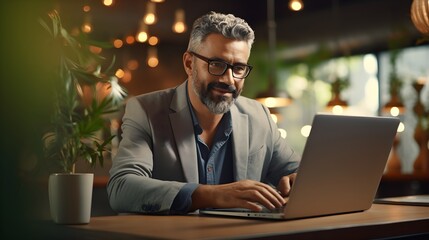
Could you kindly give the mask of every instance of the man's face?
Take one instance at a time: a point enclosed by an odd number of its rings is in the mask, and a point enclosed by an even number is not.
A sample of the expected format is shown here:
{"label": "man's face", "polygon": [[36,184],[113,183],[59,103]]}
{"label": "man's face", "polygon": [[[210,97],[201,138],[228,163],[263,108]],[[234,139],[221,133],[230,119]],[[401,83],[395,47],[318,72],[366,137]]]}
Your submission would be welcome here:
{"label": "man's face", "polygon": [[[232,69],[228,68],[224,74],[220,76],[216,76],[208,72],[208,63],[200,58],[193,56],[192,73],[189,77],[191,82],[193,91],[199,98],[202,103],[213,113],[218,114],[222,114],[228,111],[237,97],[241,94],[244,83],[244,79],[238,79],[233,77],[232,73]],[[211,34],[206,39],[201,48],[196,53],[209,59],[219,60],[233,65],[236,64],[246,64],[249,57],[250,49],[246,42],[228,39],[218,34]]]}

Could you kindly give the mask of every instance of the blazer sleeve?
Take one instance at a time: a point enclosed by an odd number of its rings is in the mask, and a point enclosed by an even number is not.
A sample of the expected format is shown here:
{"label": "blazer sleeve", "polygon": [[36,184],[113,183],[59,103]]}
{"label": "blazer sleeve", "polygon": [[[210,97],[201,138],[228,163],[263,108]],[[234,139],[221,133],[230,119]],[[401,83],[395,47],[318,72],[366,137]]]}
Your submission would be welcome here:
{"label": "blazer sleeve", "polygon": [[153,145],[152,128],[151,123],[146,112],[140,103],[136,98],[130,98],[127,103],[122,125],[122,139],[117,154],[114,158],[110,172],[110,178],[107,186],[107,190],[110,204],[113,210],[120,212],[151,213],[168,214],[175,197],[185,184],[177,181],[165,181],[152,178],[152,173],[154,164],[153,159]]}

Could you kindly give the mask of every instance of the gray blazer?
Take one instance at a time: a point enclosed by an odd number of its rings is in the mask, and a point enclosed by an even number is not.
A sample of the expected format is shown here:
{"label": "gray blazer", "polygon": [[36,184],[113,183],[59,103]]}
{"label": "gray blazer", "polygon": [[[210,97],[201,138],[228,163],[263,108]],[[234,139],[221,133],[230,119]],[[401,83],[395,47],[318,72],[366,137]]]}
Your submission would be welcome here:
{"label": "gray blazer", "polygon": [[[168,213],[175,197],[181,188],[187,183],[198,183],[198,169],[196,144],[192,120],[187,101],[186,92],[187,80],[178,87],[137,96],[128,100],[122,124],[122,137],[117,154],[114,158],[107,187],[110,204],[113,209],[118,212],[161,213]],[[280,135],[276,125],[272,120],[268,109],[256,101],[240,96],[230,110],[233,124],[233,171],[235,180],[251,179],[264,182],[276,186],[280,178],[296,171],[300,158],[288,145]]]}

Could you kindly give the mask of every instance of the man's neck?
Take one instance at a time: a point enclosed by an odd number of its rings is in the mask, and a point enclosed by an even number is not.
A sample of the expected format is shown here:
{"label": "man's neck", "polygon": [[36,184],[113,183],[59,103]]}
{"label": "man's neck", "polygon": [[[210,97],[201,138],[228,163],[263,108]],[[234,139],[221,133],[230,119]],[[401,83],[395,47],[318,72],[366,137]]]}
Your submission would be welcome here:
{"label": "man's neck", "polygon": [[196,116],[200,125],[204,132],[205,131],[210,131],[215,130],[217,126],[221,120],[223,116],[223,114],[215,114],[210,111],[207,107],[207,106],[202,103],[198,98],[193,100],[191,96],[190,98],[192,107],[193,107]]}
{"label": "man's neck", "polygon": [[199,98],[192,90],[194,89],[188,88],[189,97],[191,105],[198,120],[199,124],[203,131],[200,136],[210,149],[216,132],[217,127],[223,116],[223,114],[215,114],[210,111],[205,104],[203,104]]}

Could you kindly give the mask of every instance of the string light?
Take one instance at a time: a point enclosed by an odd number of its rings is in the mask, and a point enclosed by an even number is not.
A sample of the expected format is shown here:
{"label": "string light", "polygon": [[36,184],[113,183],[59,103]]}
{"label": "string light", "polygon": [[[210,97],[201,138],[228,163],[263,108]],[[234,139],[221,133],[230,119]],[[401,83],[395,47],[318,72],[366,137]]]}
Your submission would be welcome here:
{"label": "string light", "polygon": [[147,9],[146,13],[144,17],[144,21],[147,25],[151,25],[155,23],[157,19],[156,18],[156,4],[153,2],[148,2],[147,5]]}
{"label": "string light", "polygon": [[159,62],[158,58],[157,49],[158,48],[153,47],[149,47],[148,49],[148,53],[147,62],[148,66],[153,68],[157,66]]}
{"label": "string light", "polygon": [[185,17],[185,13],[183,9],[177,9],[175,12],[175,21],[172,28],[174,32],[178,33],[182,33],[186,31]]}
{"label": "string light", "polygon": [[103,0],[103,4],[106,6],[108,6],[108,7],[113,5],[113,0]]}
{"label": "string light", "polygon": [[89,5],[84,5],[82,9],[84,12],[90,12],[91,8]]}
{"label": "string light", "polygon": [[142,43],[147,41],[148,39],[148,33],[147,26],[144,21],[143,19],[140,24],[140,27],[138,32],[136,36],[136,40],[139,42],[143,42]]}
{"label": "string light", "polygon": [[85,14],[84,19],[84,21],[81,27],[82,32],[86,33],[90,33],[92,30],[91,18],[89,14]]}
{"label": "string light", "polygon": [[120,39],[115,39],[113,42],[113,46],[116,48],[121,48],[123,45],[123,41]]}
{"label": "string light", "polygon": [[124,71],[124,76],[121,78],[122,82],[127,83],[131,81],[132,79],[132,75],[131,71],[127,70]]}
{"label": "string light", "polygon": [[141,33],[140,31],[136,37],[137,41],[142,42],[142,43],[147,41],[148,37],[148,36],[147,32],[141,31]]}
{"label": "string light", "polygon": [[125,72],[121,69],[120,68],[118,69],[117,70],[115,74],[115,76],[119,78],[123,78],[125,74]]}
{"label": "string light", "polygon": [[301,132],[302,136],[307,137],[310,135],[311,130],[312,126],[310,125],[306,125],[301,128]]}
{"label": "string light", "polygon": [[130,35],[125,38],[125,42],[130,45],[134,43],[135,41],[135,37],[131,35]]}
{"label": "string light", "polygon": [[130,70],[136,70],[139,66],[139,62],[137,60],[133,59],[131,61],[130,59],[127,63],[127,68]]}
{"label": "string light", "polygon": [[303,9],[304,5],[302,1],[303,0],[290,0],[289,3],[289,8],[294,11],[299,11]]}
{"label": "string light", "polygon": [[153,36],[149,37],[148,41],[149,45],[154,46],[158,44],[159,40],[156,36]]}
{"label": "string light", "polygon": [[85,33],[90,33],[92,30],[91,18],[89,14],[89,13],[91,10],[91,6],[86,4],[82,7],[82,11],[84,12],[84,17],[83,22],[81,27],[81,31]]}
{"label": "string light", "polygon": [[95,46],[91,45],[90,47],[89,45],[89,50],[94,53],[96,54],[100,54],[102,52],[102,48]]}

